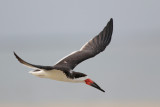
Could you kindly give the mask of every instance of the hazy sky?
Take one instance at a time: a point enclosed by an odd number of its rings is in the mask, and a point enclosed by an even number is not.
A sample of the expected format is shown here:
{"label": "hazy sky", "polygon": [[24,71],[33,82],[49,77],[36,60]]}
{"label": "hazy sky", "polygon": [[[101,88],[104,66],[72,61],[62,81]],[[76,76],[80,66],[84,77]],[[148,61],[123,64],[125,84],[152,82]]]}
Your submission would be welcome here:
{"label": "hazy sky", "polygon": [[[72,100],[76,101],[99,100],[105,101],[112,100],[160,100],[160,84],[159,86],[160,78],[160,66],[159,68],[160,60],[160,30],[159,32],[160,24],[160,13],[159,15],[160,8],[158,0],[0,0],[0,60],[1,67],[0,90],[0,102],[17,102],[21,101],[25,102],[52,101],[58,101],[62,100],[65,101]],[[35,77],[27,73],[27,71],[32,70],[21,65],[15,58],[12,52],[15,51],[25,60],[36,64],[52,65],[61,58],[73,51],[79,49],[82,45],[100,32],[110,19],[113,18],[114,22],[114,26],[113,37],[111,43],[104,52],[92,59],[86,61],[78,66],[75,70],[77,71],[86,73],[104,89],[107,93],[103,93],[95,89],[84,84],[75,84],[59,82],[47,79],[43,79]]]}

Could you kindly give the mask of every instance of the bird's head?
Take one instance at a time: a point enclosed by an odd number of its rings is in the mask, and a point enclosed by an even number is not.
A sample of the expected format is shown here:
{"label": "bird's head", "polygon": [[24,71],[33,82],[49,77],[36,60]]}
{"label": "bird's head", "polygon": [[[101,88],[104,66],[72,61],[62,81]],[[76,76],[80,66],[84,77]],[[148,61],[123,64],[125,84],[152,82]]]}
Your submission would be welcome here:
{"label": "bird's head", "polygon": [[85,79],[85,82],[86,84],[98,89],[103,92],[106,92],[98,86],[95,82],[88,78],[89,79]]}

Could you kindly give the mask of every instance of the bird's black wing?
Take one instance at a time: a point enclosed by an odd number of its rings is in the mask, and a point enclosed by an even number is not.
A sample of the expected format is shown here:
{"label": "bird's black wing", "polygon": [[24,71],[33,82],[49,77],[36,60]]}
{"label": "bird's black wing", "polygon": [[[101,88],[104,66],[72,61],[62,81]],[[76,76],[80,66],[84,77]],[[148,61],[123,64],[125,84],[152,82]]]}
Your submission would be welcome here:
{"label": "bird's black wing", "polygon": [[53,66],[44,66],[31,64],[27,62],[22,59],[14,52],[15,57],[19,60],[18,61],[26,66],[31,68],[38,69],[51,70],[53,69]]}
{"label": "bird's black wing", "polygon": [[66,68],[70,69],[70,70],[75,68],[76,66],[77,65],[83,61],[92,57],[93,57],[103,51],[110,42],[111,40],[113,29],[113,19],[111,18],[110,20],[103,30],[104,31],[102,31],[96,36],[88,42],[83,46],[82,47],[80,50],[72,53],[61,60],[53,67],[56,68]]}

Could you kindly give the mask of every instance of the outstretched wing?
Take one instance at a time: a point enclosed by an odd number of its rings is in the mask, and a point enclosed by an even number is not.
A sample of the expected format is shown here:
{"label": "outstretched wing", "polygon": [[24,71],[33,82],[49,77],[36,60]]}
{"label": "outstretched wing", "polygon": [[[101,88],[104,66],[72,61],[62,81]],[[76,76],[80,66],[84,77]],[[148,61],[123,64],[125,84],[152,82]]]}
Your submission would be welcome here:
{"label": "outstretched wing", "polygon": [[72,53],[61,60],[53,67],[57,68],[63,68],[74,69],[76,66],[77,65],[83,61],[92,57],[93,57],[103,51],[110,42],[111,40],[113,29],[113,19],[111,18],[110,20],[103,30],[104,31],[102,31],[96,36],[88,42],[83,46],[82,47],[80,50]]}
{"label": "outstretched wing", "polygon": [[22,59],[14,52],[15,57],[19,60],[18,61],[28,67],[35,69],[41,69],[48,70],[52,70],[54,68],[51,66],[44,66],[31,64],[27,62]]}

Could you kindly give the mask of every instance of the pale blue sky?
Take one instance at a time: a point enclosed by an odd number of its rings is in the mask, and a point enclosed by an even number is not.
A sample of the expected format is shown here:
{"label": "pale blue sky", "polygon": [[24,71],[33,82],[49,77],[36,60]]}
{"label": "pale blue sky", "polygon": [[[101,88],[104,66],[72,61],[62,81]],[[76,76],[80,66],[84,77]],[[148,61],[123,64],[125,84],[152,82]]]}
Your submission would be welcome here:
{"label": "pale blue sky", "polygon": [[[0,85],[0,102],[32,102],[45,101],[43,102],[51,101],[51,102],[64,100],[63,101],[83,101],[92,100],[90,101],[100,100],[104,101],[113,100],[160,100],[160,87],[159,83],[160,79],[160,69],[159,65],[160,61],[160,30],[159,32],[160,24],[160,16],[159,12],[160,8],[158,0],[0,0],[0,50],[1,48],[0,56],[1,72]],[[107,93],[103,93],[95,89],[84,84],[76,84],[57,82],[52,80],[37,78],[27,73],[27,71],[32,70],[21,65],[15,58],[12,52],[16,51],[21,57],[27,61],[35,64],[52,65],[61,58],[73,51],[79,49],[82,45],[100,32],[109,20],[112,17],[114,21],[114,26],[113,37],[111,43],[104,52],[92,59],[88,60],[76,67],[75,71],[86,73],[104,89]]]}

